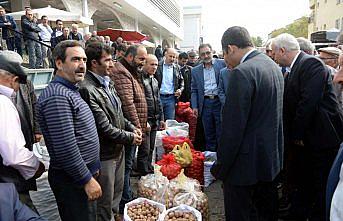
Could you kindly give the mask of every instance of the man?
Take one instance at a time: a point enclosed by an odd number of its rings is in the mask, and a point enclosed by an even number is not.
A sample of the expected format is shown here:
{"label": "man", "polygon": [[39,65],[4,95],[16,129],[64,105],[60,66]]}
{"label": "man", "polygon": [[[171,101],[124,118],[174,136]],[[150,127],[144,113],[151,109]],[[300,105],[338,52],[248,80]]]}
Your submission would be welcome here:
{"label": "man", "polygon": [[17,25],[15,21],[12,16],[6,15],[5,9],[1,6],[0,7],[0,28],[2,28],[2,37],[5,41],[6,40],[7,49],[13,51],[14,51],[15,47],[15,37],[16,33],[12,30],[17,30]]}
{"label": "man", "polygon": [[72,40],[71,37],[71,35],[69,33],[70,31],[68,27],[63,27],[62,32],[63,34],[56,38],[56,42],[57,44],[63,41],[68,40]]}
{"label": "man", "polygon": [[127,49],[125,45],[123,44],[121,44],[117,46],[116,51],[115,59],[118,60],[122,59],[125,55]]}
{"label": "man", "polygon": [[43,68],[49,68],[49,61],[51,58],[51,51],[48,46],[51,46],[50,39],[51,39],[51,35],[53,32],[53,31],[49,25],[48,22],[48,17],[44,15],[41,18],[41,22],[43,23],[38,24],[38,26],[41,30],[39,33],[40,38],[44,45],[41,46],[42,50],[42,56],[43,64]]}
{"label": "man", "polygon": [[190,102],[191,98],[191,71],[192,67],[188,65],[187,66],[188,58],[188,54],[184,52],[182,53],[180,53],[178,58],[179,62],[179,64],[181,67],[180,72],[184,80],[184,89],[179,99],[179,101],[184,102]]}
{"label": "man", "polygon": [[81,33],[78,32],[78,25],[76,24],[72,24],[71,29],[71,31],[69,35],[70,35],[69,39],[79,41],[83,41],[83,37]]}
{"label": "man", "polygon": [[0,60],[0,109],[1,113],[0,118],[1,126],[3,127],[0,131],[0,182],[5,183],[14,183],[24,203],[33,206],[29,196],[29,190],[35,189],[35,179],[41,176],[45,169],[44,165],[37,160],[32,151],[25,147],[25,138],[21,128],[21,124],[18,112],[14,104],[16,93],[19,90],[20,84],[26,84],[26,75],[19,63],[6,60],[2,57]]}
{"label": "man", "polygon": [[193,67],[197,66],[199,64],[198,61],[198,57],[197,53],[193,50],[192,50],[188,52],[188,60],[187,65]]}
{"label": "man", "polygon": [[[127,119],[137,128],[136,133],[139,135],[143,135],[143,144],[138,148],[137,164],[137,168],[141,174],[145,174],[149,171],[144,171],[145,167],[145,163],[144,156],[146,152],[146,141],[145,137],[148,130],[147,119],[147,105],[145,97],[142,75],[142,70],[147,54],[146,47],[134,45],[128,48],[124,57],[115,63],[112,71],[111,78],[115,82],[115,87],[122,102],[122,107],[125,118]],[[127,145],[125,148],[125,167],[124,188],[120,208],[122,212],[125,204],[133,199],[130,183],[130,174],[131,174],[136,147],[135,145]]]}
{"label": "man", "polygon": [[199,49],[200,56],[202,63],[192,69],[191,74],[192,74],[191,87],[191,102],[194,114],[202,120],[205,135],[206,145],[205,149],[209,151],[216,151],[219,143],[219,139],[221,134],[221,104],[220,100],[218,96],[218,87],[220,70],[226,66],[225,62],[220,59],[213,59],[212,54],[212,48],[210,44],[200,44]]}
{"label": "man", "polygon": [[314,55],[315,47],[310,40],[307,39],[303,37],[298,37],[297,40],[299,44],[300,48],[301,51],[305,52],[305,53],[310,55]]}
{"label": "man", "polygon": [[51,45],[53,49],[58,43],[57,40],[57,37],[61,36],[63,33],[63,24],[62,20],[58,19],[56,21],[56,26],[53,30],[53,33],[51,35]]}
{"label": "man", "polygon": [[301,51],[298,43],[294,36],[287,34],[282,34],[273,39],[272,48],[275,61],[282,66],[287,67],[289,72],[285,79],[284,108],[285,150],[285,166],[287,170],[286,178],[297,190],[297,198],[292,200],[291,214],[292,218],[315,220],[325,220],[325,187],[329,171],[343,137],[343,117],[333,90],[332,83],[332,79],[325,66],[318,58],[308,55]]}
{"label": "man", "polygon": [[144,72],[144,81],[145,95],[148,107],[148,122],[151,128],[150,132],[149,137],[147,137],[149,145],[148,144],[149,150],[147,149],[145,154],[146,160],[146,164],[147,168],[144,170],[151,172],[153,171],[152,162],[153,157],[153,153],[155,146],[155,142],[157,131],[161,128],[165,128],[164,120],[162,104],[161,105],[159,90],[158,85],[158,81],[154,78],[158,65],[158,60],[155,55],[149,54],[146,59],[146,61],[143,68]]}
{"label": "man", "polygon": [[180,72],[179,68],[177,64],[175,64],[176,58],[176,53],[175,49],[171,48],[167,48],[165,55],[165,60],[160,62],[155,76],[159,84],[161,100],[163,108],[164,118],[166,120],[171,119],[175,119],[175,104],[177,100],[181,95],[184,88],[184,81]]}
{"label": "man", "polygon": [[99,173],[100,166],[99,153],[99,141],[93,115],[86,102],[82,100],[76,84],[84,80],[86,56],[81,44],[76,41],[68,40],[60,43],[56,46],[53,52],[53,56],[56,68],[56,73],[55,77],[43,91],[40,96],[38,101],[37,108],[39,123],[44,136],[46,145],[50,156],[50,162],[48,178],[50,186],[55,196],[59,211],[62,220],[95,220],[95,200],[99,198],[102,194],[102,190],[96,179]]}
{"label": "man", "polygon": [[217,154],[218,160],[211,169],[212,174],[217,178],[223,181],[225,210],[226,220],[234,221],[257,220],[277,220],[277,193],[274,181],[282,166],[283,150],[282,110],[283,78],[279,68],[270,58],[254,49],[251,38],[247,30],[242,27],[235,26],[228,29],[223,33],[222,43],[224,58],[229,67],[233,68],[229,76],[227,97],[224,108],[222,128],[223,132]]}
{"label": "man", "polygon": [[97,203],[97,219],[110,221],[113,211],[114,215],[119,214],[119,204],[122,195],[124,175],[124,148],[123,144],[130,145],[140,145],[142,137],[133,132],[137,129],[128,121],[124,117],[121,108],[121,103],[113,84],[109,77],[113,64],[111,53],[111,48],[100,43],[91,43],[86,47],[87,63],[87,71],[84,81],[80,83],[80,93],[83,99],[86,101],[93,113],[97,127],[100,144],[101,173],[98,179],[104,193],[99,199]]}
{"label": "man", "polygon": [[[341,50],[335,47],[324,47],[326,48],[322,48],[318,49],[319,55],[319,57],[324,63],[337,71],[339,66],[339,62],[338,59],[342,52]],[[333,72],[332,74],[334,74]]]}
{"label": "man", "polygon": [[273,59],[272,54],[272,50],[271,45],[273,38],[270,39],[269,38],[265,45],[265,49],[266,55],[272,59]]}
{"label": "man", "polygon": [[163,53],[161,45],[158,45],[157,48],[156,48],[154,53],[157,58],[159,62],[163,59]]}
{"label": "man", "polygon": [[105,43],[103,44],[110,46],[111,47],[113,43],[110,39],[110,36],[105,36]]}
{"label": "man", "polygon": [[27,9],[25,13],[25,18],[22,20],[21,25],[24,38],[24,40],[28,49],[29,61],[29,65],[31,69],[35,69],[43,67],[42,66],[42,51],[41,46],[39,42],[39,34],[38,34],[41,30],[38,26],[38,25],[34,20],[33,12],[31,9]]}
{"label": "man", "polygon": [[0,220],[22,221],[26,220],[35,221],[44,221],[46,220],[42,218],[25,205],[19,200],[19,197],[16,189],[14,185],[10,183],[4,184],[6,183],[0,183]]}

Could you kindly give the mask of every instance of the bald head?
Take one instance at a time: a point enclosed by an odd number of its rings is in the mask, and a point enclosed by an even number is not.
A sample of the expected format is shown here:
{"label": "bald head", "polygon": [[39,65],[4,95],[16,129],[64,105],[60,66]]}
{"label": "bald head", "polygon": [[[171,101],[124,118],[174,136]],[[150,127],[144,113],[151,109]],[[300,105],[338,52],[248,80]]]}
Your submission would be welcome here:
{"label": "bald head", "polygon": [[167,50],[166,48],[165,57],[165,63],[168,64],[172,64],[176,61],[177,55],[177,53],[175,49],[173,48],[168,48]]}
{"label": "bald head", "polygon": [[147,74],[151,76],[152,75],[154,75],[157,69],[158,65],[158,60],[156,56],[152,54],[148,54],[146,58],[146,61],[144,65],[143,69]]}

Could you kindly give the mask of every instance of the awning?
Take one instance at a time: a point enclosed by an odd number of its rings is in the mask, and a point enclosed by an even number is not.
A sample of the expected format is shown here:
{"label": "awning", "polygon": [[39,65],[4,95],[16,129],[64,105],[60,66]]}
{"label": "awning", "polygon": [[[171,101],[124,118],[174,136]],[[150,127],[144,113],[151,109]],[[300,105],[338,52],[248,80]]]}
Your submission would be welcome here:
{"label": "awning", "polygon": [[[81,24],[78,26],[83,27],[93,25],[93,20],[89,18],[82,16],[78,14],[62,10],[54,8],[50,6],[42,8],[34,9],[32,9],[32,10],[36,17],[40,20],[41,16],[45,15],[48,17],[49,21],[55,21],[58,19],[60,19],[65,22],[72,22]],[[16,12],[6,14],[12,16],[16,21],[21,20],[21,15],[25,15],[25,11],[20,11]]]}
{"label": "awning", "polygon": [[141,42],[148,39],[148,36],[136,31],[131,31],[127,30],[117,29],[107,28],[107,29],[99,31],[97,31],[97,34],[101,36],[110,36],[111,41],[115,41],[118,37],[122,37],[123,39],[123,40],[131,42]]}

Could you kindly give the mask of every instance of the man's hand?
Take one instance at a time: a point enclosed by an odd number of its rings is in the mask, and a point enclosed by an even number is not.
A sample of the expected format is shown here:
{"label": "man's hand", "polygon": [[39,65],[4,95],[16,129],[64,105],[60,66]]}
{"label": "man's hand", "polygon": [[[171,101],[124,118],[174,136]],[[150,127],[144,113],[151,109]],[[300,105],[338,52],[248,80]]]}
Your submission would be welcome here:
{"label": "man's hand", "polygon": [[35,138],[35,142],[37,142],[35,143],[40,142],[43,137],[43,135],[41,134],[35,134],[34,136]]}
{"label": "man's hand", "polygon": [[147,121],[147,132],[150,132],[151,131],[151,127],[149,123]]}
{"label": "man's hand", "polygon": [[136,128],[136,130],[135,128],[133,132],[139,136],[142,137],[142,131],[140,129]]}
{"label": "man's hand", "polygon": [[302,140],[296,140],[295,139],[294,144],[300,146],[304,146],[304,144]]}
{"label": "man's hand", "polygon": [[93,201],[94,200],[98,199],[102,195],[102,191],[100,186],[98,182],[92,177],[88,182],[88,183],[85,184],[84,188],[89,200]]}
{"label": "man's hand", "polygon": [[193,109],[193,113],[197,118],[198,116],[198,109],[196,108]]}
{"label": "man's hand", "polygon": [[164,121],[160,121],[160,130],[165,130],[166,126],[166,125]]}
{"label": "man's hand", "polygon": [[178,99],[181,95],[181,90],[179,89],[178,88],[174,94]]}
{"label": "man's hand", "polygon": [[142,137],[137,135],[138,134],[134,134],[134,138],[132,144],[137,145],[141,145],[142,139]]}
{"label": "man's hand", "polygon": [[41,162],[39,162],[39,166],[34,176],[32,177],[35,179],[39,178],[45,171],[45,165]]}

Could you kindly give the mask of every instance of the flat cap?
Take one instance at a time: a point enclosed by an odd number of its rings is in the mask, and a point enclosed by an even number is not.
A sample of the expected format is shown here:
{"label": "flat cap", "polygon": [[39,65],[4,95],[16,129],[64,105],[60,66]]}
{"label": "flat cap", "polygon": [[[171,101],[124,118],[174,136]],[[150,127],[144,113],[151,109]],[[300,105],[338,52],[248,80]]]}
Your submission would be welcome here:
{"label": "flat cap", "polygon": [[333,47],[326,47],[318,49],[318,52],[322,52],[330,54],[338,57],[342,52],[339,48]]}
{"label": "flat cap", "polygon": [[196,57],[197,55],[198,54],[194,51],[192,50],[188,52],[188,56],[191,57]]}
{"label": "flat cap", "polygon": [[0,54],[0,69],[4,70],[10,73],[19,77],[19,83],[24,84],[26,84],[26,80],[27,76],[23,68],[21,67],[20,60],[18,57],[14,56],[12,58],[13,53],[7,53],[7,51],[2,51]]}

